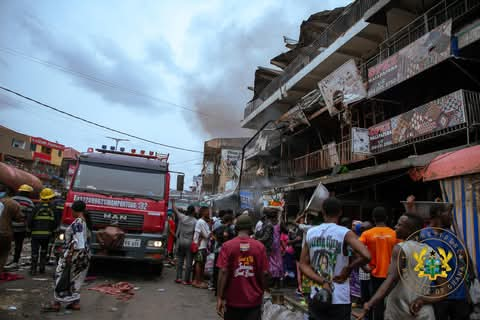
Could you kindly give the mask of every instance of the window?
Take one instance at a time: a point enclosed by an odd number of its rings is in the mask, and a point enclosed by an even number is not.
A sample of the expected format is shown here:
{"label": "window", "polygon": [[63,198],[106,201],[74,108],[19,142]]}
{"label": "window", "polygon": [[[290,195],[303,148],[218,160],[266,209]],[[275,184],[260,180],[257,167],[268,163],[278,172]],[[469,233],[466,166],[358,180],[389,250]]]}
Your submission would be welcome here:
{"label": "window", "polygon": [[31,143],[30,146],[30,150],[33,152],[37,151],[36,150],[36,144],[35,143]]}
{"label": "window", "polygon": [[13,138],[12,141],[12,147],[15,148],[21,149],[24,150],[26,145],[26,142],[22,140],[19,140],[15,138]]}
{"label": "window", "polygon": [[165,176],[165,172],[136,168],[124,167],[112,165],[107,165],[88,163],[82,163],[77,171],[73,186],[73,190],[95,193],[103,193],[121,196],[129,196],[141,198],[146,197],[160,200],[164,198],[166,180]]}
{"label": "window", "polygon": [[58,157],[61,157],[62,155],[62,151],[60,150],[58,150]]}
{"label": "window", "polygon": [[51,148],[44,146],[42,146],[41,149],[41,153],[48,154],[50,155],[52,150],[51,149]]}

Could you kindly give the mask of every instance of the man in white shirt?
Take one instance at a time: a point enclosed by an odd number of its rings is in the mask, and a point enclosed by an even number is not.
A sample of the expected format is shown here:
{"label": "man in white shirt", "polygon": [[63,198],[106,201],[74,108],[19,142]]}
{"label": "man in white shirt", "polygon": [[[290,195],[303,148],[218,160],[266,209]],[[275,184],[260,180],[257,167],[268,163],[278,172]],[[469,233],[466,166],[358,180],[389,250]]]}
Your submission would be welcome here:
{"label": "man in white shirt", "polygon": [[195,256],[195,275],[194,280],[192,284],[194,287],[206,289],[209,286],[203,282],[205,264],[207,256],[207,250],[208,242],[211,233],[210,228],[208,221],[210,220],[209,217],[210,212],[208,207],[201,207],[199,212],[200,218],[197,222],[195,228],[194,239],[194,243],[198,244],[198,251]]}

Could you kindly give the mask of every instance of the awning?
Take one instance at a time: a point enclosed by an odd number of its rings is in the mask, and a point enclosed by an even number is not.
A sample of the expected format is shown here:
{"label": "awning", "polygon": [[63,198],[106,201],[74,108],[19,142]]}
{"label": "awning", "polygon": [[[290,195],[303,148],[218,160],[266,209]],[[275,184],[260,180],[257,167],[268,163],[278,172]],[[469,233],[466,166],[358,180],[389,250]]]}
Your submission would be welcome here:
{"label": "awning", "polygon": [[447,153],[438,156],[432,160],[426,169],[423,175],[423,180],[428,181],[444,179],[450,177],[463,176],[480,172],[480,144],[475,146],[466,148],[460,150]]}
{"label": "awning", "polygon": [[309,188],[314,188],[320,183],[325,185],[353,180],[357,179],[396,171],[404,169],[406,170],[411,168],[424,167],[433,161],[432,160],[446,153],[456,151],[463,147],[457,147],[450,149],[444,150],[416,156],[411,156],[407,158],[389,162],[375,166],[354,170],[344,174],[330,175],[317,178],[288,184],[279,188],[284,192]]}

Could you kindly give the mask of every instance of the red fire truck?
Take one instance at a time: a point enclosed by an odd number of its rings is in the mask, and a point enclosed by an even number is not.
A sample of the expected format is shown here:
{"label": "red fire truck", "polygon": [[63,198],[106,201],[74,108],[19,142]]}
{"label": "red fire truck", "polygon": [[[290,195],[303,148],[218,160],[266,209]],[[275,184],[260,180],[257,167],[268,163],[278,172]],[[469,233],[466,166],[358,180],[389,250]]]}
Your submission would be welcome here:
{"label": "red fire truck", "polygon": [[[100,149],[90,151],[80,155],[68,193],[62,219],[62,231],[73,221],[71,205],[75,200],[81,200],[85,202],[93,225],[91,249],[93,258],[120,259],[138,261],[145,261],[151,263],[157,271],[161,272],[165,255],[167,236],[166,224],[169,195],[170,176],[168,168],[168,155],[159,155],[151,152],[147,155],[144,151],[138,153],[134,150],[130,153]],[[114,226],[124,232],[122,243],[115,248],[106,250],[99,240],[99,232],[110,226]],[[61,252],[64,236],[60,234],[56,242],[56,252]],[[177,188],[183,189],[182,183],[177,181]]]}

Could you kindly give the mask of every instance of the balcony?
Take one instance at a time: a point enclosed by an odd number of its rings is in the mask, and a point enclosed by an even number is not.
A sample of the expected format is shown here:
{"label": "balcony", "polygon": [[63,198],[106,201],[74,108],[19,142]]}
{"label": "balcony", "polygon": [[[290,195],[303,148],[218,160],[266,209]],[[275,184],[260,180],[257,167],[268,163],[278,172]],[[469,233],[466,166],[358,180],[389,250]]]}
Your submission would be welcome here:
{"label": "balcony", "polygon": [[480,7],[480,1],[476,0],[458,0],[453,2],[445,0],[441,0],[437,4],[391,36],[379,45],[379,53],[367,61],[362,69],[366,72],[370,68],[380,64],[388,58],[434,29],[451,19],[454,23],[465,16],[469,12]]}
{"label": "balcony", "polygon": [[329,144],[325,148],[294,159],[294,174],[298,177],[307,176],[311,174],[330,169],[338,165],[346,165],[355,162],[367,159],[370,155],[362,154],[356,154],[352,152],[352,144],[350,140],[337,144]]}
{"label": "balcony", "polygon": [[[374,155],[380,154],[406,146],[418,144],[433,139],[437,139],[443,136],[453,136],[453,134],[461,132],[466,132],[467,143],[470,143],[470,129],[477,128],[480,124],[480,93],[463,90],[457,91],[387,120],[369,128],[369,134],[370,152]],[[437,149],[445,148],[439,143],[435,144],[429,143]]]}
{"label": "balcony", "polygon": [[319,37],[319,38],[308,46],[303,48],[303,52],[299,55],[284,69],[282,74],[271,81],[262,91],[257,99],[248,103],[244,113],[244,119],[246,118],[261,105],[264,101],[302,69],[306,66],[316,57],[332,44],[349,29],[362,19],[365,13],[376,4],[380,0],[357,0],[345,9],[345,11],[331,24],[327,28]]}

